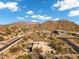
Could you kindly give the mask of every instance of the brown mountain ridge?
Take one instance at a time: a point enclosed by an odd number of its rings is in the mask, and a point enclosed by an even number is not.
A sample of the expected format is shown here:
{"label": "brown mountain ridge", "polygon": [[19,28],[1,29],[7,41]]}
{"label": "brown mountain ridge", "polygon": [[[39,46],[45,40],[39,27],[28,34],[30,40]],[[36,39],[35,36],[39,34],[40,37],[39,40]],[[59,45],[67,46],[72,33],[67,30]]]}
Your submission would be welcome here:
{"label": "brown mountain ridge", "polygon": [[66,20],[60,20],[56,21],[48,21],[41,24],[37,26],[37,24],[35,28],[37,28],[39,31],[39,29],[42,30],[60,30],[73,31],[79,31],[79,25],[78,25],[73,22]]}
{"label": "brown mountain ridge", "polygon": [[[29,26],[34,30],[40,30],[38,31],[45,30],[60,30],[73,31],[79,31],[79,25],[75,24],[75,23],[68,20],[59,20],[57,21],[47,21],[43,23],[39,24],[40,23],[30,22],[24,22],[22,21],[9,24],[10,25],[17,26]],[[0,28],[8,26],[8,25],[3,25],[5,26],[0,26]]]}

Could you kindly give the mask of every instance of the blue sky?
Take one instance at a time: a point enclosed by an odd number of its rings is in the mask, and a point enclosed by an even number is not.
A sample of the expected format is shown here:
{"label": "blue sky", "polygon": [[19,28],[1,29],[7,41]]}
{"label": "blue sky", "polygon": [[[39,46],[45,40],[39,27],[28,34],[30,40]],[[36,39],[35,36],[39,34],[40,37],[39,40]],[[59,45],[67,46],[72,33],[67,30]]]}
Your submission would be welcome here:
{"label": "blue sky", "polygon": [[54,21],[62,19],[67,19],[76,23],[79,24],[79,0],[0,0],[0,24],[5,24],[21,21],[36,22],[44,22],[50,20],[54,20]]}

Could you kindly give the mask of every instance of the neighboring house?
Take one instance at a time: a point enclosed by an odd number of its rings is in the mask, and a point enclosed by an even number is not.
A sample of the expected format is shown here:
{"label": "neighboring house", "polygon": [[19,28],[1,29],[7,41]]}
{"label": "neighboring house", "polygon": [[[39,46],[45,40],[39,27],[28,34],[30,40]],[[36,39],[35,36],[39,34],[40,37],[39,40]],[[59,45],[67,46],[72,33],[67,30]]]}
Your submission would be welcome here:
{"label": "neighboring house", "polygon": [[77,35],[79,35],[79,32],[76,32]]}
{"label": "neighboring house", "polygon": [[79,36],[79,32],[77,32],[72,35],[76,36]]}
{"label": "neighboring house", "polygon": [[37,41],[33,42],[33,44],[32,51],[34,48],[38,48],[42,50],[42,54],[49,53],[47,52],[51,53],[52,49],[50,46],[48,46],[49,43],[48,42],[40,41]]}
{"label": "neighboring house", "polygon": [[29,51],[27,52],[32,52],[34,48],[38,48],[42,50],[42,54],[49,53],[51,53],[51,51],[54,51],[55,53],[54,49],[53,49],[49,46],[48,45],[49,43],[48,42],[40,41],[35,41],[25,47],[24,50]]}
{"label": "neighboring house", "polygon": [[31,44],[27,45],[25,49],[24,50],[31,52],[36,48],[38,48],[42,50],[42,52],[41,53],[45,55],[46,53],[50,53],[53,52],[53,53],[57,52],[48,45],[49,43],[48,42],[40,41],[33,41]]}
{"label": "neighboring house", "polygon": [[60,35],[64,35],[67,34],[67,31],[61,30],[55,30],[50,33],[52,33]]}

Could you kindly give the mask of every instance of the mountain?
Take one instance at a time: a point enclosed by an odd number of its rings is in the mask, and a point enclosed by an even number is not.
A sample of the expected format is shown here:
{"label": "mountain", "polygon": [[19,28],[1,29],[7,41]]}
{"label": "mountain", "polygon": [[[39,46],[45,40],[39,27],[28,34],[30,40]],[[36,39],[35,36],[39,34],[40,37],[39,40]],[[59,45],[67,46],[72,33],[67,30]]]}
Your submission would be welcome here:
{"label": "mountain", "polygon": [[32,22],[23,22],[19,21],[21,22],[17,22],[10,24],[13,25],[17,25],[20,26],[18,25],[22,26],[20,25],[25,26],[34,25],[38,23]]}
{"label": "mountain", "polygon": [[36,26],[37,27],[33,27],[37,29],[35,30],[60,30],[73,31],[79,31],[79,25],[78,25],[73,22],[66,20],[61,20],[57,21],[48,21]]}
{"label": "mountain", "polygon": [[38,23],[32,22],[27,22],[19,21],[21,22],[16,22],[9,25],[13,25],[22,26],[27,26],[36,25]]}
{"label": "mountain", "polygon": [[3,28],[7,28],[11,26],[9,25],[14,25],[11,27],[16,28],[18,28],[18,26],[30,26],[31,29],[36,31],[36,30],[40,31],[47,30],[60,30],[73,31],[79,31],[79,25],[78,25],[73,22],[66,20],[59,20],[57,21],[49,21],[39,24],[40,23],[30,22],[23,22],[23,21],[12,23],[8,25],[4,25],[2,26],[1,24],[0,29],[1,31],[5,29]]}
{"label": "mountain", "polygon": [[15,22],[10,24],[0,25],[0,31],[5,31],[9,28],[10,29],[11,28],[12,29],[16,29],[20,27],[21,26],[26,26],[32,28],[30,27],[34,26],[38,24],[34,22],[25,22],[21,21],[19,22]]}

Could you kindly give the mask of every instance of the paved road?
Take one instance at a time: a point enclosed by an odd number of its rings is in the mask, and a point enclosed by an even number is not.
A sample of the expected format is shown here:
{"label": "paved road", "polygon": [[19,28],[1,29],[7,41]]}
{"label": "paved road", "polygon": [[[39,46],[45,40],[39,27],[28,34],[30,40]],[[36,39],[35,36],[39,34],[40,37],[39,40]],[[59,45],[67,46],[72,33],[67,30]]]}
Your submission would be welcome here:
{"label": "paved road", "polygon": [[22,35],[14,38],[8,42],[7,43],[7,44],[2,47],[1,49],[0,47],[0,54],[10,48],[17,43],[22,40],[23,40],[23,37],[28,36],[33,33],[28,33],[23,35]]}
{"label": "paved road", "polygon": [[62,39],[64,41],[69,45],[73,47],[74,50],[78,53],[79,53],[79,45],[78,45],[74,42],[68,39],[64,39],[66,38]]}
{"label": "paved road", "polygon": [[70,35],[58,35],[55,37],[62,39],[60,38],[71,39],[79,39],[79,37],[74,36]]}
{"label": "paved road", "polygon": [[79,56],[79,54],[57,54],[59,55],[54,55],[54,57],[62,57],[60,56],[64,57],[67,56],[74,57],[75,55],[75,57]]}

